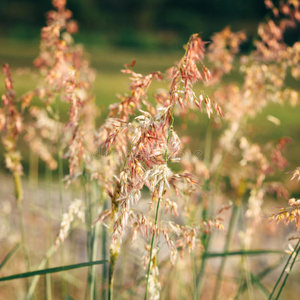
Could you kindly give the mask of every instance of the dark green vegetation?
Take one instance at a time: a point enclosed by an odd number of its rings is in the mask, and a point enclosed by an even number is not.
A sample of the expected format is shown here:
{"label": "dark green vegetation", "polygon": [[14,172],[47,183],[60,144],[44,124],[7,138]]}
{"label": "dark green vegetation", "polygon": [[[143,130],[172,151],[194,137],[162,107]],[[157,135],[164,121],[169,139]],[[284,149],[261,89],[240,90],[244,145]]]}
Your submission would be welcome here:
{"label": "dark green vegetation", "polygon": [[[85,43],[104,44],[108,41],[118,46],[149,48],[157,47],[164,48],[171,48],[175,45],[179,46],[186,42],[186,37],[191,35],[198,27],[203,33],[203,38],[208,39],[213,32],[219,31],[230,24],[235,31],[245,28],[252,36],[255,32],[257,23],[263,18],[266,13],[264,2],[260,0],[243,1],[237,0],[189,0],[185,1],[173,0],[100,0],[70,0],[67,7],[73,12],[80,25],[80,39]],[[0,5],[0,31],[2,35],[26,39],[35,39],[41,26],[45,26],[45,13],[52,9],[51,1],[19,0],[1,0]]]}

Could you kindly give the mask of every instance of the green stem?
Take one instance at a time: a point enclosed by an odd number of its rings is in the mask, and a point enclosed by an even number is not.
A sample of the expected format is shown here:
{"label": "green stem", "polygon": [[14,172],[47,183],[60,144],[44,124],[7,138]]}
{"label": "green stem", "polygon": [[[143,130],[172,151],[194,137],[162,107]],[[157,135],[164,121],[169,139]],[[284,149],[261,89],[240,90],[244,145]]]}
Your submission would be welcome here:
{"label": "green stem", "polygon": [[249,296],[248,297],[249,300],[254,300],[254,296],[253,289],[251,274],[249,270],[249,262],[247,257],[243,257],[242,259],[244,264],[244,269],[246,281],[248,293]]}
{"label": "green stem", "polygon": [[[60,211],[61,219],[62,219],[64,211],[64,207],[63,186],[63,165],[62,154],[61,135],[61,131],[59,126],[58,131],[57,149],[58,153],[58,170],[59,190],[59,195]],[[61,276],[62,282],[61,280],[62,296],[64,299],[67,295],[67,287],[66,283],[65,276],[63,273]],[[56,97],[56,108],[55,106],[56,112],[56,118],[59,123],[60,119],[60,102],[59,97]],[[65,256],[64,245],[62,245],[61,248],[61,264],[64,265],[65,263]]]}
{"label": "green stem", "polygon": [[[148,289],[149,279],[151,267],[152,258],[153,254],[153,249],[155,236],[155,232],[153,230],[151,242],[150,255],[148,267],[147,278],[146,284],[146,288],[145,293],[144,300],[147,300]],[[159,209],[161,198],[159,198],[158,201],[156,210],[155,221],[155,226],[156,228],[158,218],[159,210]]]}
{"label": "green stem", "polygon": [[[84,193],[85,203],[86,201],[85,220],[87,236],[87,245],[86,243],[88,260],[91,261],[93,260],[93,255],[94,233],[94,227],[92,230],[92,205],[91,201],[90,180],[88,173],[87,175],[84,168],[82,178],[82,185]],[[95,284],[94,283],[93,268],[91,265],[88,270],[88,283],[86,291],[86,296],[87,296],[89,292],[89,298],[92,300],[94,299],[94,288]]]}
{"label": "green stem", "polygon": [[[256,275],[252,274],[251,273],[251,278],[252,282],[253,282],[259,286],[264,295],[268,298],[269,298],[269,292],[263,287],[261,283],[260,283],[262,279],[279,266],[282,262],[281,258],[279,261],[278,261],[274,264],[268,267]],[[240,284],[240,291],[243,292],[247,287],[247,282],[242,281],[244,282]]]}
{"label": "green stem", "polygon": [[[246,282],[247,289],[248,293],[248,298],[249,300],[253,300],[254,298],[253,291],[252,282],[250,274],[248,258],[249,257],[241,256],[241,277],[240,275],[241,280],[238,289],[235,299],[239,299],[240,296],[243,290],[243,283]],[[246,232],[246,226],[243,218],[241,218],[242,228],[243,231]],[[246,250],[245,239],[243,239],[242,248],[245,252]]]}
{"label": "green stem", "polygon": [[204,252],[202,256],[206,258],[212,258],[228,256],[252,256],[270,254],[284,254],[284,251],[280,250],[238,250],[240,251],[222,252]]}
{"label": "green stem", "polygon": [[197,281],[197,272],[196,267],[195,256],[192,251],[190,256],[191,258],[191,262],[193,274],[193,283],[194,287],[193,292],[193,299],[196,300],[197,300],[197,284],[198,286]]}
{"label": "green stem", "polygon": [[[105,264],[103,265],[102,280],[103,280],[102,285],[102,299],[106,299],[106,295],[107,287],[106,283],[107,281],[107,265]],[[107,255],[106,251],[107,237],[106,228],[107,227],[103,226],[102,233],[102,259],[104,259],[105,260]],[[107,203],[108,202],[104,201],[103,206],[103,212],[107,207]]]}
{"label": "green stem", "polygon": [[15,187],[15,192],[17,203],[18,205],[22,205],[23,195],[23,189],[22,185],[21,178],[20,174],[18,172],[14,172],[13,174]]}
{"label": "green stem", "polygon": [[22,203],[18,203],[19,222],[19,223],[21,235],[22,246],[26,262],[26,265],[27,271],[30,271],[30,259],[28,246],[26,237],[24,224],[23,217],[23,207]]}
{"label": "green stem", "polygon": [[203,254],[200,256],[202,257],[201,262],[200,271],[197,277],[196,284],[197,282],[196,288],[194,292],[194,298],[199,299],[201,296],[204,285],[205,279],[205,270],[207,258],[209,257],[208,255],[208,251],[211,239],[211,234],[204,234],[203,236],[202,243],[204,250]]}
{"label": "green stem", "polygon": [[[96,294],[96,269],[94,265],[92,265],[91,268],[91,278],[90,295],[90,299],[97,299]],[[99,228],[101,227],[97,226],[96,226],[93,232],[93,240],[92,257],[92,261],[95,261],[97,257],[98,242]]]}
{"label": "green stem", "polygon": [[[206,259],[206,255],[205,255],[208,251],[211,239],[211,234],[203,233],[202,238],[202,244],[204,248],[204,251],[201,256],[202,257],[201,261],[200,270],[199,274],[197,274],[196,278],[196,285],[194,291],[194,299],[200,298],[203,290],[205,280],[205,276]],[[205,139],[204,162],[207,168],[209,168],[210,162],[211,153],[212,135],[212,124],[209,118]],[[213,205],[213,201],[206,201],[205,203],[203,198],[202,204],[203,208],[202,213],[202,219],[206,220],[208,212],[208,204]],[[211,179],[206,179],[204,185],[204,191],[206,192],[210,191]]]}
{"label": "green stem", "polygon": [[[99,238],[99,234],[100,226],[97,226],[93,228],[92,233],[92,261],[95,261],[97,258]],[[92,299],[97,299],[96,288],[96,269],[94,265],[92,265],[91,269],[91,278],[90,297]],[[94,181],[92,185],[95,197],[91,202],[96,204],[96,200],[98,197],[100,198],[99,203],[99,208],[102,201],[102,192],[99,196],[99,190],[97,185],[95,181]],[[92,219],[91,217],[91,221],[92,223]]]}
{"label": "green stem", "polygon": [[109,281],[108,296],[108,300],[112,300],[113,298],[113,286],[114,278],[113,276],[116,262],[118,258],[119,254],[119,252],[112,249],[110,249],[110,255],[109,272]]}
{"label": "green stem", "polygon": [[[51,276],[50,274],[46,274],[45,277],[46,293],[46,299],[48,300],[52,300],[52,296],[51,283]],[[49,266],[49,259],[46,264],[47,269]]]}
{"label": "green stem", "polygon": [[[232,212],[230,222],[227,235],[225,244],[224,248],[224,252],[228,252],[229,247],[231,242],[233,233],[236,227],[238,217],[239,209],[239,205],[238,207],[235,203],[232,210]],[[219,294],[220,289],[221,285],[223,272],[225,267],[226,260],[226,256],[224,256],[221,261],[221,264],[218,271],[216,285],[213,299],[216,300]]]}
{"label": "green stem", "polygon": [[[24,224],[23,205],[22,200],[23,202],[23,191],[20,174],[19,174],[15,172],[13,175],[14,176],[15,188],[16,197],[18,210],[19,219],[19,223],[21,236],[22,247],[26,263],[26,269],[29,273],[31,267],[30,266],[30,258],[28,246],[26,236]],[[29,286],[29,282],[27,282],[27,289]],[[31,299],[32,297],[28,298]]]}
{"label": "green stem", "polygon": [[[153,231],[152,235],[150,251],[150,257],[148,267],[147,277],[146,284],[145,294],[144,299],[147,300],[148,288],[150,272],[152,259],[153,253],[154,240],[155,236],[155,231]],[[171,130],[173,130],[174,119],[173,114],[175,106],[175,104],[174,104],[171,111],[171,118],[170,123],[168,129],[167,143],[167,147],[168,149],[168,146],[171,134]],[[155,228],[156,228],[159,212],[159,208],[161,200],[161,197],[159,197],[156,209],[155,220]],[[168,158],[168,150],[167,148],[165,151],[165,163],[167,166]]]}
{"label": "green stem", "polygon": [[[49,259],[58,249],[58,247],[62,247],[64,243],[60,243],[56,245],[53,245],[49,248],[44,257],[40,263],[38,267],[38,270],[44,269],[46,265],[49,260]],[[41,275],[40,273],[35,271],[33,275],[29,275],[32,276],[34,276],[25,298],[25,300],[27,300],[31,298],[33,294]],[[85,266],[89,266],[93,264],[94,263],[84,263],[87,265]]]}
{"label": "green stem", "polygon": [[[285,285],[288,278],[293,267],[297,257],[300,251],[300,238],[299,240],[295,247],[293,252],[291,253],[289,258],[284,268],[283,269],[281,274],[273,289],[273,290],[269,298],[269,300],[272,300],[272,297],[275,291],[275,290],[281,279],[285,272],[286,274],[282,284],[281,285],[275,300],[279,299],[279,297]],[[293,259],[289,269],[287,269],[287,267],[291,259]]]}
{"label": "green stem", "polygon": [[10,259],[17,251],[20,247],[20,243],[17,243],[10,251],[3,260],[0,264],[0,271]]}
{"label": "green stem", "polygon": [[[47,215],[48,224],[47,233],[47,241],[48,249],[50,246],[50,241],[52,241],[51,219],[51,215],[52,191],[52,172],[46,165],[45,168],[45,177],[47,193],[46,209]],[[52,300],[52,288],[51,277],[50,273],[45,275],[46,295],[46,299],[48,300]],[[46,266],[49,267],[50,265],[50,261],[48,258]]]}
{"label": "green stem", "polygon": [[[38,270],[44,269],[50,257],[55,253],[56,247],[55,245],[52,245],[47,252],[45,256],[42,260],[39,266],[38,265]],[[31,283],[27,293],[25,297],[25,300],[27,300],[31,298],[34,292],[40,277],[40,275],[36,273]]]}

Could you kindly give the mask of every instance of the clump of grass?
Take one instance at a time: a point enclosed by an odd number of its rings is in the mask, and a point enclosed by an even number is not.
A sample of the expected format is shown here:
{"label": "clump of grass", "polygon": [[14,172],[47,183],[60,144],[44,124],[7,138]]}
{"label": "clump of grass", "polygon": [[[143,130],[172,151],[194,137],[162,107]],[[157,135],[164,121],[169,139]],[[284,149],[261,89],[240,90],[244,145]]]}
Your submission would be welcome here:
{"label": "clump of grass", "polygon": [[[298,243],[291,255],[271,294],[260,280],[276,267],[271,267],[258,274],[252,272],[248,256],[282,254],[282,249],[253,249],[257,231],[263,220],[263,204],[268,197],[289,199],[288,191],[282,183],[273,180],[273,175],[286,169],[288,163],[283,153],[290,140],[286,138],[261,144],[254,143],[249,132],[249,121],[271,102],[298,104],[299,92],[285,85],[286,76],[299,77],[299,43],[289,46],[284,43],[284,30],[299,21],[299,4],[292,2],[288,4],[283,0],[278,8],[270,1],[265,1],[273,15],[259,26],[253,50],[239,59],[240,82],[227,82],[224,78],[233,71],[241,43],[247,38],[243,32],[233,33],[229,27],[213,35],[211,43],[204,42],[198,34],[193,34],[184,48],[185,52],[181,60],[164,74],[158,71],[143,75],[134,71],[135,61],[124,67],[123,73],[130,76],[129,92],[118,96],[120,102],[110,105],[108,116],[100,127],[96,128],[97,108],[91,91],[95,76],[81,46],[75,44],[71,35],[79,29],[64,0],[53,0],[54,10],[47,13],[47,25],[42,29],[40,53],[34,63],[40,72],[41,83],[37,88],[16,99],[8,64],[4,66],[6,93],[2,96],[3,106],[0,111],[1,138],[5,149],[6,166],[14,176],[16,198],[20,208],[23,196],[21,180],[22,168],[17,142],[21,133],[26,131],[25,138],[32,152],[45,162],[48,174],[58,172],[58,195],[60,206],[60,228],[36,271],[29,271],[29,253],[26,249],[25,229],[21,224],[22,239],[28,267],[28,272],[0,278],[1,281],[35,276],[25,292],[28,299],[34,295],[40,276],[88,266],[85,299],[116,298],[123,293],[146,299],[173,298],[172,287],[181,293],[181,297],[197,299],[210,296],[217,300],[224,291],[225,273],[228,255],[241,257],[236,274],[240,277],[230,284],[234,287],[228,296],[238,298],[247,290],[249,299],[255,298],[255,287],[271,300],[278,286],[277,300],[289,275],[279,284],[288,265],[292,268],[299,251]],[[65,260],[73,258],[63,246],[78,218],[85,226],[86,263],[66,265]],[[191,151],[191,139],[184,130],[190,122],[198,122],[199,110],[209,117],[203,151]],[[288,207],[273,215],[271,219],[299,222],[298,213],[299,200],[291,198]],[[69,296],[70,277],[63,276],[59,298]],[[61,246],[61,267],[51,268],[49,260]],[[214,268],[213,281],[209,275],[209,262],[216,257],[221,257],[220,265]],[[108,256],[108,272],[104,264],[101,285],[95,265],[105,263]],[[184,275],[177,273],[178,279],[165,275],[185,265]],[[132,266],[142,266],[137,271],[124,259],[129,251],[135,259]],[[72,200],[66,213],[66,188],[72,189]],[[153,94],[149,90],[155,80],[158,85],[164,81],[163,87]],[[215,241],[220,238],[219,228],[228,232],[222,235],[223,246]],[[70,112],[65,116],[60,109],[64,102]],[[185,276],[191,279],[187,289],[180,288],[185,282]],[[47,279],[47,295],[51,297],[51,281]],[[300,177],[297,168],[292,177]],[[13,250],[4,260],[1,268],[12,254]],[[120,261],[124,264],[122,273],[119,267]],[[100,223],[105,227],[100,236]],[[39,101],[39,106],[34,105],[32,100]],[[20,220],[24,220],[21,208]],[[191,256],[184,255],[187,249]]]}

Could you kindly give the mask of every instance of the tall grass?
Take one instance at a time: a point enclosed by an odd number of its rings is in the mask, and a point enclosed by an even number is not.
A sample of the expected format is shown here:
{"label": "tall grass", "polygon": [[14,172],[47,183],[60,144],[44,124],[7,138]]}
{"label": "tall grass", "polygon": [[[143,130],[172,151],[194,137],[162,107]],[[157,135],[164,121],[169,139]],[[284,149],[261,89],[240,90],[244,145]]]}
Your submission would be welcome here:
{"label": "tall grass", "polygon": [[[239,299],[246,293],[249,299],[255,299],[259,293],[270,299],[279,299],[299,251],[299,243],[293,248],[278,280],[270,276],[275,285],[270,294],[271,283],[266,286],[262,280],[280,265],[272,263],[272,257],[285,254],[281,244],[276,248],[259,242],[259,238],[267,239],[276,223],[268,223],[264,209],[271,201],[290,198],[284,183],[273,180],[287,169],[288,161],[283,155],[290,139],[286,137],[260,144],[252,141],[251,120],[272,102],[297,106],[300,92],[285,83],[291,75],[296,81],[299,76],[299,43],[289,46],[284,43],[284,32],[299,21],[299,3],[282,1],[278,8],[270,1],[265,1],[271,16],[259,26],[257,38],[253,42],[253,50],[239,58],[239,47],[247,39],[243,32],[232,32],[229,27],[212,36],[210,43],[204,42],[199,34],[193,34],[184,48],[185,52],[179,62],[165,72],[155,72],[145,75],[135,72],[135,60],[125,66],[122,72],[130,78],[129,92],[118,95],[119,101],[109,106],[109,114],[100,126],[96,126],[99,114],[92,91],[95,74],[81,45],[75,44],[72,36],[79,28],[63,0],[53,0],[54,10],[47,13],[47,25],[41,31],[40,52],[34,63],[39,73],[39,83],[36,88],[17,98],[9,66],[4,66],[5,91],[0,110],[0,125],[6,165],[14,177],[15,195],[19,210],[20,236],[18,241],[23,247],[24,257],[17,256],[17,246],[9,248],[0,265],[3,275],[0,280],[9,283],[2,286],[7,296],[13,279],[33,277],[18,292],[21,298],[67,299],[71,297],[89,299],[220,299],[224,297]],[[46,242],[48,248],[41,257],[38,253],[44,246],[41,242],[36,249],[27,240],[32,240],[30,209],[23,213],[22,198],[31,207],[30,195],[23,191],[22,151],[43,161],[47,180],[45,213],[48,224],[42,235],[50,240],[54,231],[57,238]],[[299,223],[299,199],[291,198],[287,207],[270,215],[271,220]],[[203,124],[202,119],[208,119],[203,149],[196,148],[187,128]],[[26,261],[26,270],[16,268],[17,274],[11,275],[5,267],[9,261]],[[263,257],[262,270],[258,271],[250,257]],[[228,81],[228,75],[238,68],[238,81]],[[80,269],[80,280],[71,274],[71,269]],[[31,159],[31,169],[38,173],[36,159]],[[278,125],[280,121],[273,116],[268,116],[268,120]],[[46,274],[45,289],[39,278]],[[298,167],[291,178],[300,178]],[[68,115],[64,114],[61,109],[63,105],[68,108]],[[232,262],[231,257],[239,257],[238,263]],[[61,278],[50,274],[63,272]],[[153,93],[153,83],[160,88]],[[60,248],[60,261],[55,255]]]}

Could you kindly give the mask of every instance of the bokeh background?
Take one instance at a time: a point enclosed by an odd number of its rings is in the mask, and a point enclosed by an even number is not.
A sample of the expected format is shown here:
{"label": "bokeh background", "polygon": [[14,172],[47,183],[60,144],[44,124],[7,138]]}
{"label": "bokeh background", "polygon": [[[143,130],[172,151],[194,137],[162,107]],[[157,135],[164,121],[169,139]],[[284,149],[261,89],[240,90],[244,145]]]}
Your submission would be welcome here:
{"label": "bokeh background", "polygon": [[[97,73],[94,89],[95,99],[100,111],[99,124],[106,118],[109,104],[118,101],[116,94],[127,92],[129,83],[128,77],[120,72],[124,64],[136,60],[135,71],[145,74],[157,70],[164,71],[173,65],[183,54],[183,47],[192,33],[200,32],[203,39],[209,41],[212,34],[229,25],[233,31],[245,30],[248,38],[241,48],[241,53],[245,54],[253,48],[252,40],[256,35],[258,24],[269,15],[262,0],[118,0],[68,0],[67,6],[73,13],[73,18],[79,23],[79,32],[74,35],[75,42],[83,44]],[[41,27],[45,26],[45,13],[52,9],[51,1],[25,0],[0,0],[0,65],[7,61],[12,68],[15,88],[19,96],[37,86],[38,72],[34,70],[33,61],[39,52],[39,40]],[[299,123],[299,107],[293,108],[289,105],[271,104],[254,119],[249,121],[249,128],[247,133],[253,141],[262,144],[267,140],[276,140],[284,136],[290,136],[294,142],[288,146],[286,154],[290,165],[286,171],[291,171],[300,166],[299,149],[300,128]],[[25,153],[23,162],[25,173],[25,190],[31,197],[32,203],[29,209],[33,209],[29,214],[28,230],[34,232],[37,223],[46,227],[40,213],[45,207],[41,200],[45,199],[45,190],[41,184],[38,190],[35,184],[39,181],[43,183],[43,178],[39,178],[38,174],[43,172],[43,164],[39,164],[39,173],[29,169],[30,153]],[[203,118],[196,122],[191,122],[186,129],[193,138],[193,149],[203,150],[207,119]],[[0,163],[0,178],[2,199],[9,199],[13,204],[12,183],[2,159]],[[299,289],[299,271],[295,269],[295,276],[290,281],[285,295],[292,299],[298,299]],[[287,235],[294,230],[292,226],[278,232],[278,239],[270,240],[269,248],[280,248]],[[283,173],[281,179],[286,183],[294,197],[300,197],[299,184],[290,181],[290,174]],[[300,39],[300,30],[299,26],[286,32],[285,40],[289,45]],[[229,82],[241,80],[237,69],[224,79]],[[281,121],[278,127],[265,119],[269,115],[274,116]],[[0,73],[0,93],[4,93],[3,77]],[[46,249],[37,249],[36,257],[42,256]],[[269,281],[270,287],[277,278],[276,273]],[[300,84],[292,80],[289,84],[295,87]],[[8,217],[14,207],[6,209]],[[158,87],[155,83],[150,93]],[[55,192],[55,183],[53,183],[53,195]],[[0,218],[0,226],[5,223]],[[282,202],[275,205],[286,205]],[[38,232],[35,238],[35,243],[38,238]],[[4,203],[0,208],[4,211]],[[72,238],[77,242],[77,236]]]}
{"label": "bokeh background", "polygon": [[[233,30],[246,29],[249,33],[254,34],[256,25],[267,13],[263,0],[200,0],[188,0],[184,1],[174,0],[147,0],[143,1],[137,0],[70,0],[67,5],[73,12],[76,19],[79,23],[81,29],[79,37],[86,42],[101,45],[108,43],[120,46],[148,48],[163,47],[173,47],[186,41],[187,37],[196,31],[201,31],[205,39],[209,38],[212,33],[221,29],[227,25],[231,25]],[[0,4],[0,20],[1,35],[18,38],[29,39],[36,39],[40,29],[45,23],[44,14],[52,8],[50,1],[23,0],[2,0]]]}
{"label": "bokeh background", "polygon": [[[252,38],[256,37],[258,24],[269,16],[269,12],[265,7],[263,0],[144,0],[69,0],[66,5],[73,13],[73,18],[79,23],[79,32],[74,35],[75,42],[83,44],[90,58],[92,67],[96,70],[97,74],[94,90],[96,101],[101,112],[99,119],[99,124],[105,119],[109,104],[118,101],[116,95],[127,92],[129,83],[128,77],[120,72],[124,64],[136,60],[135,71],[144,74],[159,70],[163,72],[172,66],[179,60],[183,53],[183,47],[191,34],[200,32],[203,40],[209,41],[213,33],[220,31],[229,25],[233,32],[243,30],[247,35],[247,41],[241,45],[241,54],[245,54],[253,48]],[[33,66],[33,61],[39,53],[40,30],[45,24],[45,14],[53,8],[50,0],[45,1],[27,0],[0,0],[0,63],[8,62],[12,68],[15,79],[15,87],[19,95],[35,87],[37,83]],[[253,125],[252,131],[255,141],[262,142],[266,140],[278,139],[283,136],[289,136],[295,141],[300,135],[300,130],[298,124],[298,111],[288,105],[283,107],[276,104],[270,106],[260,114],[252,121]],[[300,28],[298,23],[298,27],[288,30],[285,35],[286,44],[292,44],[300,39]],[[291,146],[287,155],[292,166],[297,166],[299,162],[297,151]],[[230,75],[224,77],[228,82],[240,80],[239,71],[237,67]],[[280,119],[282,125],[275,127],[273,123],[265,121],[267,115],[272,115]],[[199,142],[197,148],[203,147],[199,138],[199,130],[193,127],[189,130]],[[197,126],[204,125],[203,131],[200,135],[204,136],[206,122]],[[290,85],[295,88],[297,82],[291,80]],[[153,92],[158,87],[154,83]],[[0,91],[3,92],[3,84]]]}

